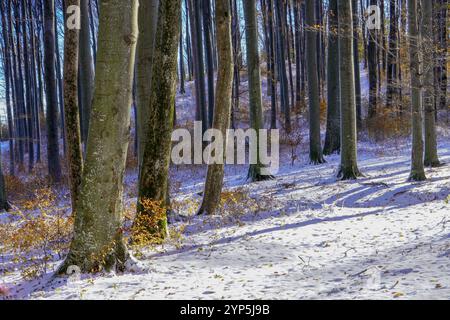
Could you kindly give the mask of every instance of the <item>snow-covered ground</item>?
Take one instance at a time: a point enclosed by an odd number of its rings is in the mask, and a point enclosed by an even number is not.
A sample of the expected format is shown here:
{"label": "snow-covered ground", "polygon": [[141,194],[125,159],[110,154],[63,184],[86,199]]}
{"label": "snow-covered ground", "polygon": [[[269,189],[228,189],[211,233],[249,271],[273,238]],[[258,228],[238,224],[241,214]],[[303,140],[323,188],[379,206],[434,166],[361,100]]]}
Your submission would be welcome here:
{"label": "snow-covered ground", "polygon": [[[239,188],[249,206],[258,206],[257,213],[238,215],[228,220],[221,217],[197,217],[174,224],[172,228],[185,228],[177,246],[169,245],[144,252],[139,262],[147,270],[138,273],[54,279],[46,278],[30,283],[22,282],[18,276],[13,274],[1,280],[11,289],[11,295],[17,298],[48,299],[306,299],[417,299],[421,298],[450,299],[450,205],[445,201],[449,195],[450,166],[446,165],[440,168],[427,170],[428,181],[421,183],[411,183],[407,181],[409,170],[409,147],[384,149],[384,155],[379,154],[380,150],[366,144],[360,156],[360,167],[366,178],[351,182],[339,182],[334,178],[339,156],[330,157],[327,164],[319,166],[301,165],[285,166],[273,181],[245,185],[241,175],[228,175],[228,190]],[[201,184],[187,181],[184,197],[192,196],[201,190]],[[445,142],[439,146],[441,160],[450,163],[450,144]]]}

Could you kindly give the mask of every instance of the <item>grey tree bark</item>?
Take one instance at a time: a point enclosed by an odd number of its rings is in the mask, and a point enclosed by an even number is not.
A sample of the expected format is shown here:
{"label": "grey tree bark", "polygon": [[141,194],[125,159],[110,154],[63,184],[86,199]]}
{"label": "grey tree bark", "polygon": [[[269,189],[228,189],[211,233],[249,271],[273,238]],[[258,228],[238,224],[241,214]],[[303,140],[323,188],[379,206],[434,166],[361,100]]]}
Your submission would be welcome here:
{"label": "grey tree bark", "polygon": [[150,114],[150,103],[152,74],[156,33],[158,18],[158,12],[159,0],[149,0],[145,1],[141,1],[139,7],[139,29],[140,35],[137,46],[136,63],[136,85],[137,121],[138,153],[138,166],[141,172],[143,156],[146,140],[148,136],[148,121]]}
{"label": "grey tree bark", "polygon": [[48,170],[50,178],[54,183],[59,183],[61,180],[61,169],[59,153],[58,128],[57,122],[58,120],[58,108],[57,87],[55,65],[56,67],[55,54],[55,25],[54,21],[55,17],[54,6],[54,0],[44,0],[44,43],[45,71],[46,106],[47,144]]}
{"label": "grey tree bark", "polygon": [[327,69],[327,124],[325,142],[323,151],[324,155],[330,155],[340,151],[340,96],[339,73],[339,48],[338,11],[337,0],[330,0],[329,7],[329,23]]}
{"label": "grey tree bark", "polygon": [[355,85],[353,33],[353,23],[352,0],[339,0],[338,8],[339,16],[339,60],[340,82],[341,118],[341,162],[338,177],[343,180],[349,180],[356,179],[360,174],[357,163],[357,127]]}
{"label": "grey tree bark", "polygon": [[160,0],[158,15],[157,33],[156,34],[151,87],[149,101],[149,112],[147,120],[148,130],[145,143],[139,184],[137,210],[137,215],[134,225],[140,234],[133,238],[137,241],[158,241],[164,239],[167,234],[167,214],[160,215],[154,208],[145,205],[145,201],[152,201],[154,205],[158,207],[159,211],[166,213],[169,200],[168,190],[170,157],[176,89],[177,73],[178,44],[180,32],[180,24],[181,0]]}
{"label": "grey tree bark", "polygon": [[260,60],[258,42],[258,29],[256,13],[256,0],[247,0],[243,2],[245,23],[247,66],[249,89],[250,117],[250,127],[256,130],[257,134],[258,155],[257,156],[257,164],[251,164],[248,173],[248,179],[253,182],[265,180],[273,178],[272,176],[260,174],[263,167],[260,161],[259,152],[259,129],[263,129],[262,100],[260,66]]}
{"label": "grey tree bark", "polygon": [[[234,69],[233,58],[231,30],[231,10],[230,1],[226,0],[215,0],[216,20],[216,35],[218,59],[218,68],[216,94],[215,109],[213,123],[213,128],[219,130],[224,138],[226,137],[226,130],[229,128],[230,122],[233,76]],[[209,164],[205,185],[203,201],[198,214],[215,214],[220,203],[221,193],[223,184],[224,168],[224,164]],[[226,150],[225,144],[223,149]]]}
{"label": "grey tree bark", "polygon": [[315,0],[306,0],[306,15],[307,35],[306,33],[307,41],[307,69],[308,79],[309,101],[310,151],[310,160],[312,164],[321,164],[325,162],[322,152],[320,130],[320,97],[318,73],[317,50],[317,31],[315,28],[316,23]]}
{"label": "grey tree bark", "polygon": [[69,254],[59,272],[64,272],[68,266],[77,265],[84,272],[96,272],[104,269],[108,270],[114,268],[120,271],[124,270],[128,255],[122,232],[122,213],[123,181],[130,130],[130,109],[132,97],[132,86],[134,73],[135,51],[138,33],[137,17],[138,13],[138,1],[109,0],[100,2],[98,46],[94,97],[87,146],[85,166],[82,177],[81,192],[76,208],[74,235]]}
{"label": "grey tree bark", "polygon": [[423,70],[423,57],[421,53],[421,35],[419,30],[420,12],[419,13],[420,0],[408,0],[408,27],[410,42],[409,50],[410,54],[411,91],[411,103],[412,125],[412,148],[411,167],[410,180],[415,181],[422,181],[426,179],[424,168],[423,118],[422,90],[423,90],[422,76]]}
{"label": "grey tree bark", "polygon": [[[81,176],[83,169],[83,161],[81,144],[80,121],[78,98],[78,85],[79,41],[79,30],[75,29],[71,29],[67,27],[67,21],[65,21],[64,52],[64,104],[65,102],[64,113],[66,128],[67,160],[69,168],[70,185],[72,206],[72,210],[74,210],[79,196],[79,189],[81,182]],[[80,0],[65,0],[65,12],[71,6],[80,6]]]}
{"label": "grey tree bark", "polygon": [[80,0],[81,28],[79,38],[79,65],[80,93],[81,117],[80,121],[82,142],[86,145],[89,128],[89,120],[91,111],[94,85],[94,67],[91,43],[90,30],[89,0]]}
{"label": "grey tree bark", "polygon": [[425,166],[433,167],[437,167],[441,164],[438,158],[435,121],[436,115],[434,89],[434,65],[435,65],[433,48],[434,48],[433,15],[433,5],[432,1],[422,1],[423,11],[422,29],[423,35],[423,42],[422,46],[424,61],[424,119],[425,155],[424,162]]}

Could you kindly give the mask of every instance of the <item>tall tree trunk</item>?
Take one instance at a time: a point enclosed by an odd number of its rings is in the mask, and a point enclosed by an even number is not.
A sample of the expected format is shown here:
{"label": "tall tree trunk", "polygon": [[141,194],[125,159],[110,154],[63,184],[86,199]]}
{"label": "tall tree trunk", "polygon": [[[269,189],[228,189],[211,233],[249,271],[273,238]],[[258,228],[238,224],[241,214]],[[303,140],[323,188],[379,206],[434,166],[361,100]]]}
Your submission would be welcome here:
{"label": "tall tree trunk", "polygon": [[267,0],[267,9],[268,31],[268,38],[269,54],[269,68],[270,72],[268,74],[269,85],[271,89],[271,129],[277,129],[277,113],[276,115],[277,108],[277,88],[275,70],[275,44],[274,27],[273,4],[273,0]]}
{"label": "tall tree trunk", "polygon": [[301,68],[301,34],[300,11],[300,3],[294,0],[294,9],[295,41],[295,53],[296,60],[295,58],[296,70],[296,103],[300,103],[302,95],[301,80],[302,75]]}
{"label": "tall tree trunk", "polygon": [[80,197],[76,207],[75,227],[69,254],[59,271],[64,272],[68,266],[76,265],[84,272],[95,272],[104,269],[108,270],[114,268],[121,271],[125,269],[125,265],[128,255],[122,233],[122,213],[123,181],[129,137],[130,113],[135,56],[135,50],[138,33],[137,17],[138,9],[138,1],[111,0],[100,2],[99,30],[94,99],[93,101],[91,122],[89,130],[85,168],[83,172]]}
{"label": "tall tree trunk", "polygon": [[91,111],[94,86],[94,65],[91,45],[90,28],[89,0],[80,0],[80,4],[81,26],[79,40],[80,41],[79,48],[79,69],[81,105],[81,131],[82,141],[86,146],[88,131],[89,133],[89,122]]}
{"label": "tall tree trunk", "polygon": [[180,83],[180,91],[181,95],[186,93],[185,88],[185,75],[184,58],[183,33],[182,18],[182,14],[180,14],[180,30],[179,51],[179,63]]}
{"label": "tall tree trunk", "polygon": [[435,117],[434,88],[434,48],[433,15],[433,5],[432,1],[422,1],[423,11],[422,29],[423,35],[422,44],[422,48],[424,60],[424,107],[425,153],[424,162],[425,166],[436,167],[440,165],[438,157],[436,135]]}
{"label": "tall tree trunk", "polygon": [[397,3],[398,0],[390,0],[390,17],[389,38],[387,60],[387,99],[386,103],[388,109],[393,107],[397,108],[399,104],[398,85],[399,87],[398,78],[397,76],[399,67],[398,62],[399,50],[398,31],[399,33],[397,10],[398,12]]}
{"label": "tall tree trunk", "polygon": [[[174,108],[176,91],[177,71],[177,52],[180,28],[180,20],[181,0],[160,0],[158,22],[155,43],[154,62],[149,103],[149,118],[145,119],[148,123],[148,131],[144,148],[144,154],[139,182],[137,210],[137,215],[133,228],[139,233],[134,235],[134,241],[138,243],[142,241],[161,240],[167,236],[167,218],[166,214],[168,202],[168,185],[171,144],[171,135],[173,127]],[[159,208],[159,212],[152,206],[147,206],[149,200]]]}
{"label": "tall tree trunk", "polygon": [[[231,10],[230,1],[226,0],[215,0],[217,36],[216,34],[218,57],[218,69],[215,108],[213,124],[214,129],[220,130],[223,138],[226,138],[226,131],[229,127],[230,121],[233,75],[233,58],[231,32]],[[204,191],[204,198],[199,213],[215,214],[220,202],[224,173],[224,164],[209,164]],[[222,150],[226,150],[225,144]]]}
{"label": "tall tree trunk", "polygon": [[210,0],[202,0],[202,14],[203,28],[205,43],[205,54],[207,70],[207,75],[208,77],[207,81],[208,89],[208,127],[209,129],[212,125],[214,110],[214,68],[213,47],[212,43],[211,10],[211,5]]}
{"label": "tall tree trunk", "polygon": [[[368,58],[369,80],[369,96],[368,119],[374,119],[377,113],[378,97],[378,86],[377,49],[376,29],[368,29]],[[377,0],[370,0],[370,5],[377,5]]]}
{"label": "tall tree trunk", "polygon": [[284,115],[285,125],[285,130],[289,133],[291,128],[290,117],[289,85],[286,70],[286,61],[285,50],[286,44],[284,40],[285,35],[285,31],[283,19],[283,9],[282,11],[283,1],[281,0],[276,0],[274,1],[276,16],[277,26],[277,30],[278,70],[278,74],[280,78],[281,109]]}
{"label": "tall tree trunk", "polygon": [[22,3],[20,6],[22,14],[21,13],[22,31],[22,40],[24,67],[24,72],[26,95],[26,125],[28,129],[27,132],[28,154],[28,169],[30,173],[33,168],[34,162],[34,154],[33,131],[32,111],[33,105],[32,80],[31,75],[32,73],[30,63],[29,51],[27,32],[27,24],[26,3]]}
{"label": "tall tree trunk", "polygon": [[55,68],[56,64],[55,57],[55,25],[54,21],[55,17],[54,6],[54,0],[44,0],[44,42],[45,70],[46,105],[47,113],[46,117],[47,131],[47,152],[48,168],[50,179],[55,183],[59,183],[61,180],[61,169],[59,153],[58,128],[58,109],[57,86],[56,73]]}
{"label": "tall tree trunk", "polygon": [[[75,28],[68,28],[68,23],[66,20],[65,25],[64,48],[64,101],[65,103],[64,112],[66,127],[67,160],[69,168],[70,184],[72,207],[74,211],[79,195],[79,189],[81,182],[81,176],[83,169],[83,163],[81,143],[80,122],[78,99],[78,75],[79,41],[79,30]],[[66,14],[68,8],[72,6],[80,6],[80,0],[65,0],[65,8]]]}
{"label": "tall tree trunk", "polygon": [[248,178],[253,182],[271,179],[272,177],[268,175],[264,175],[262,171],[263,167],[260,161],[259,152],[259,142],[260,138],[259,134],[259,130],[264,128],[262,109],[261,77],[260,72],[260,59],[258,47],[258,29],[256,13],[256,0],[247,0],[243,2],[246,31],[246,49],[247,59],[248,79],[249,93],[250,115],[250,127],[256,131],[257,137],[257,164],[251,164],[248,173]]}
{"label": "tall tree trunk", "polygon": [[136,85],[137,121],[138,153],[139,173],[142,168],[143,156],[148,135],[149,125],[148,120],[150,117],[150,103],[152,76],[155,43],[158,18],[158,8],[160,0],[148,0],[140,3],[139,10],[139,28],[140,36],[137,44],[136,67]]}
{"label": "tall tree trunk", "polygon": [[338,0],[330,0],[329,17],[328,51],[327,74],[327,127],[323,155],[330,155],[340,151],[340,96],[339,73],[339,44],[338,21]]}
{"label": "tall tree trunk", "polygon": [[447,92],[448,84],[447,68],[448,44],[448,0],[440,0],[440,10],[439,29],[439,33],[440,43],[439,50],[441,71],[440,76],[440,98],[439,105],[441,110],[449,109],[449,106],[447,104],[448,96]]}
{"label": "tall tree trunk", "polygon": [[355,88],[356,106],[357,126],[359,129],[362,128],[362,106],[361,89],[360,70],[359,47],[359,38],[358,7],[357,0],[352,0],[353,25],[353,36],[354,40],[353,43],[354,65],[355,77],[354,75],[355,81]]}
{"label": "tall tree trunk", "polygon": [[356,107],[354,62],[353,60],[354,56],[353,35],[353,23],[352,0],[339,0],[338,12],[339,18],[339,60],[340,82],[341,116],[341,162],[338,177],[343,180],[347,180],[356,179],[360,174],[357,163],[357,130]]}
{"label": "tall tree trunk", "polygon": [[423,58],[421,52],[421,37],[419,29],[420,14],[419,10],[420,0],[408,0],[408,26],[409,30],[410,46],[409,50],[410,54],[411,91],[412,134],[412,146],[411,169],[410,180],[415,181],[421,181],[426,179],[424,168],[423,126],[422,117],[423,110],[422,99],[422,92],[423,86],[422,82],[423,62]]}
{"label": "tall tree trunk", "polygon": [[8,33],[10,32],[6,14],[5,4],[3,1],[0,5],[0,10],[2,22],[3,48],[4,57],[3,63],[5,82],[6,107],[8,123],[9,149],[10,162],[9,165],[9,172],[11,176],[15,176],[15,164],[14,141],[14,124],[12,112],[11,96],[12,88],[12,80],[11,58],[11,54],[12,50],[10,49],[11,45]]}
{"label": "tall tree trunk", "polygon": [[320,100],[317,55],[317,31],[315,26],[316,20],[315,0],[306,0],[307,47],[307,67],[308,79],[309,101],[310,151],[310,161],[314,164],[320,164],[325,162],[322,152],[320,130]]}

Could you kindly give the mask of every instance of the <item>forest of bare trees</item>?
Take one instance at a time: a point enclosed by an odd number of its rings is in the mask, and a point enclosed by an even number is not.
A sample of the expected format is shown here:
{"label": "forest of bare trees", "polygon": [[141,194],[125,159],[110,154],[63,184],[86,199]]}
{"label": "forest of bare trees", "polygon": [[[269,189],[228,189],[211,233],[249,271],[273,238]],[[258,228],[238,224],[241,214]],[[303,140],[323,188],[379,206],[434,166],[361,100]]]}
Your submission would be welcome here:
{"label": "forest of bare trees", "polygon": [[[358,164],[360,142],[378,145],[402,137],[412,144],[406,146],[410,159],[410,183],[427,180],[427,168],[441,169],[438,144],[441,128],[449,128],[450,116],[447,72],[448,62],[448,0],[224,0],[1,0],[0,113],[1,117],[2,159],[0,163],[0,210],[20,210],[19,191],[7,186],[16,179],[27,181],[40,176],[44,185],[56,190],[67,190],[66,197],[73,223],[70,246],[65,249],[65,260],[57,270],[63,273],[74,264],[87,273],[110,269],[124,271],[130,258],[128,246],[164,243],[170,237],[169,224],[181,218],[173,206],[174,188],[172,181],[178,169],[171,161],[173,129],[184,127],[192,130],[194,121],[201,122],[201,135],[214,128],[226,138],[228,129],[255,129],[256,163],[250,164],[242,178],[247,184],[277,180],[277,172],[264,174],[267,168],[259,152],[264,139],[261,129],[280,129],[281,163],[292,164],[299,158],[296,147],[305,141],[308,166],[320,168],[337,154],[340,158],[335,171],[336,182],[366,178],[365,169]],[[226,167],[222,162],[205,165],[200,204],[194,210],[197,215],[213,216],[221,212]],[[124,212],[131,198],[135,205],[130,230],[123,226]],[[135,173],[132,187],[126,184],[131,171]],[[202,142],[200,158],[207,146]]]}

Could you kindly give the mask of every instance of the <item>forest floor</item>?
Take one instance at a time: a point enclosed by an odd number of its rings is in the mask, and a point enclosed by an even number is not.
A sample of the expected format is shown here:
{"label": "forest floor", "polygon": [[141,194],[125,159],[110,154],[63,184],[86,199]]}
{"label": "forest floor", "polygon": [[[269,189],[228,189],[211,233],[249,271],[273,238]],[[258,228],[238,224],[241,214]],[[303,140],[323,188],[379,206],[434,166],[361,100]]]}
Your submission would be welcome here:
{"label": "forest floor", "polygon": [[[227,172],[227,191],[238,199],[227,216],[191,217],[175,223],[170,228],[179,232],[176,242],[141,251],[139,258],[141,270],[132,273],[50,279],[51,275],[26,283],[17,274],[11,274],[0,280],[11,289],[11,297],[30,299],[349,299],[420,299],[450,299],[450,205],[447,201],[450,187],[450,143],[444,142],[439,145],[441,160],[448,164],[440,168],[427,170],[428,180],[422,183],[411,183],[407,181],[410,166],[408,145],[379,148],[368,144],[360,147],[360,169],[366,176],[358,181],[340,182],[335,177],[339,156],[328,157],[328,164],[317,166],[303,165],[283,166],[274,181],[246,184],[241,172]],[[178,198],[198,199],[203,186],[193,179],[184,182]]]}
{"label": "forest floor", "polygon": [[[49,271],[43,276],[31,281],[24,280],[19,266],[11,268],[14,257],[10,255],[0,256],[0,298],[13,299],[450,299],[450,206],[448,202],[450,190],[450,133],[439,130],[439,154],[444,166],[427,170],[428,181],[420,183],[408,182],[410,163],[410,138],[397,138],[375,144],[362,135],[359,145],[359,166],[365,176],[359,180],[345,182],[337,181],[336,173],[339,162],[339,155],[327,157],[327,164],[313,166],[308,163],[307,125],[300,120],[300,135],[294,138],[296,145],[283,144],[280,157],[281,168],[274,180],[252,184],[245,181],[247,166],[227,166],[224,195],[224,208],[220,215],[205,217],[195,216],[201,197],[205,175],[205,166],[179,166],[171,169],[171,192],[173,205],[183,217],[170,225],[170,240],[163,245],[141,249],[134,253],[140,262],[124,274],[86,275],[54,278],[52,271],[61,261],[49,263]],[[177,113],[180,126],[192,118],[193,100],[189,82],[187,95],[177,99]],[[128,170],[125,181],[125,208],[132,208],[136,201],[136,170]],[[6,221],[6,214],[0,214],[0,221]]]}

